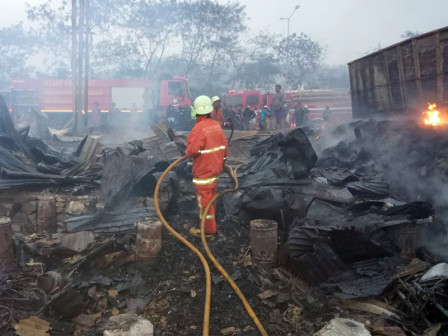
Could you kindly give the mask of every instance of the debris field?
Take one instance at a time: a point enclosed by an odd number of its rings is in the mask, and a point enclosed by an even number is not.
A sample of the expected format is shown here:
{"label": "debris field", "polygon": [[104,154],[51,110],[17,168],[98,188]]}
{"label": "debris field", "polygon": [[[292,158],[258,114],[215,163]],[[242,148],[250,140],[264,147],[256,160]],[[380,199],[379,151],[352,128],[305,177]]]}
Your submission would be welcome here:
{"label": "debris field", "polygon": [[[229,150],[230,162],[241,166],[237,170],[239,189],[224,196],[217,204],[218,234],[209,241],[209,247],[247,298],[269,335],[448,335],[448,269],[446,247],[448,156],[448,129],[425,127],[411,121],[383,121],[367,120],[341,125],[316,137],[307,129],[298,128],[282,133],[235,132]],[[158,221],[154,206],[154,190],[161,173],[185,151],[186,133],[168,131],[161,126],[153,126],[154,136],[113,146],[97,135],[76,140],[54,135],[45,140],[29,135],[29,129],[15,129],[5,106],[0,105],[0,262],[0,334],[5,335],[113,335],[115,329],[131,328],[136,335],[142,330],[149,335],[197,335],[201,334],[205,285],[204,273],[197,257],[163,228],[161,241],[157,242],[158,230],[149,244],[155,247],[149,260],[140,257],[147,252],[138,241],[137,223],[152,224]],[[191,161],[176,167],[163,182],[160,199],[165,216],[174,229],[200,248],[201,240],[188,234],[188,230],[199,222],[191,177]],[[258,331],[234,292],[217,270],[212,267],[211,335],[258,335]],[[278,225],[275,260],[269,265],[258,262],[254,249],[250,222],[254,220],[274,220]],[[233,188],[233,178],[222,175],[217,189]]]}

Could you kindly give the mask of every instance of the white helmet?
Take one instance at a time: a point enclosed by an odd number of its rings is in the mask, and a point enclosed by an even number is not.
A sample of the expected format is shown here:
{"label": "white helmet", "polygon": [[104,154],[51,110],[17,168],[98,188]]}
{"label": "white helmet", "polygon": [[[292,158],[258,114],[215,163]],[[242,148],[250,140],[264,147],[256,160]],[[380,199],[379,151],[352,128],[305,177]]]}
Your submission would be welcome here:
{"label": "white helmet", "polygon": [[208,96],[203,95],[198,97],[197,97],[194,102],[194,110],[197,116],[198,115],[205,115],[211,113],[213,110],[213,108],[211,100]]}

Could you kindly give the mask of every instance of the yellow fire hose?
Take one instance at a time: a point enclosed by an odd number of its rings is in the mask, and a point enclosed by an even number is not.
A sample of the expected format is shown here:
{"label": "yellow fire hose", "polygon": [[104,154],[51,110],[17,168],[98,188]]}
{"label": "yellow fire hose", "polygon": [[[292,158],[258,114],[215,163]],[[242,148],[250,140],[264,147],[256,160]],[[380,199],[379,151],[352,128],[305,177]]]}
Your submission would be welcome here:
{"label": "yellow fire hose", "polygon": [[235,189],[227,189],[220,192],[215,195],[210,201],[205,208],[200,225],[201,227],[201,237],[202,243],[207,254],[209,258],[215,266],[224,277],[230,285],[242,302],[245,309],[254,322],[262,336],[266,336],[268,335],[249,303],[239,288],[223,267],[220,264],[216,259],[210,250],[206,240],[205,233],[205,225],[206,217],[212,204],[220,197],[226,193],[237,190],[239,185],[236,174],[238,167],[235,169],[231,169],[230,175],[233,179],[235,183]]}
{"label": "yellow fire hose", "polygon": [[[168,230],[171,233],[189,248],[197,254],[203,264],[206,276],[206,293],[204,309],[203,336],[209,336],[210,316],[211,288],[211,278],[209,265],[201,252],[172,228],[167,222],[161,213],[158,200],[159,190],[164,178],[176,165],[185,160],[188,156],[183,156],[171,164],[163,173],[160,177],[156,186],[154,197],[155,207],[158,216],[162,223]],[[227,189],[220,192],[212,198],[205,208],[200,225],[201,229],[201,239],[205,250],[208,256],[215,266],[229,283],[242,302],[244,307],[254,322],[262,336],[266,336],[268,335],[255,313],[248,302],[244,295],[236,284],[223,267],[218,262],[211,252],[206,241],[205,234],[205,224],[206,216],[211,206],[218,198],[227,193],[238,189],[238,182],[236,174],[238,167],[235,169],[231,169],[229,173],[235,183],[235,189]]]}
{"label": "yellow fire hose", "polygon": [[190,249],[195,252],[200,259],[204,268],[206,279],[205,303],[204,306],[203,329],[203,336],[209,336],[210,316],[211,288],[211,274],[209,266],[207,261],[202,253],[193,245],[187,240],[175,231],[168,223],[163,216],[160,209],[158,197],[161,184],[163,180],[170,171],[178,164],[188,158],[187,156],[183,156],[172,163],[163,173],[160,177],[156,186],[154,196],[154,200],[156,212],[160,220],[167,230],[177,238],[185,245]]}

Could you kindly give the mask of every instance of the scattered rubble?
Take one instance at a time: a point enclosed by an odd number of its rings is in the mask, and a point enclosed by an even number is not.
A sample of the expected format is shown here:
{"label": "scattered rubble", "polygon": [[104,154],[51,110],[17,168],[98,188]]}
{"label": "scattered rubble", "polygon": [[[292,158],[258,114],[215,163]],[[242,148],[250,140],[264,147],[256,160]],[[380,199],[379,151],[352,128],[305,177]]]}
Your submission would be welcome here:
{"label": "scattered rubble", "polygon": [[337,318],[332,320],[326,325],[318,332],[313,335],[316,336],[343,336],[341,335],[348,336],[371,336],[371,333],[365,328],[363,324],[352,320],[346,319]]}
{"label": "scattered rubble", "polygon": [[76,233],[63,235],[61,239],[61,246],[73,251],[78,252],[82,252],[86,250],[90,244],[94,242],[94,236],[92,232],[86,231],[82,231]]}
{"label": "scattered rubble", "polygon": [[108,321],[105,327],[104,336],[154,336],[154,328],[151,322],[137,315],[133,314],[121,314],[123,315],[112,316]]}
{"label": "scattered rubble", "polygon": [[25,319],[20,320],[15,326],[15,330],[17,335],[22,336],[31,336],[29,335],[38,336],[45,336],[50,335],[49,332],[51,330],[50,323],[35,316]]}
{"label": "scattered rubble", "polygon": [[[422,239],[446,224],[446,205],[437,198],[444,193],[435,181],[447,181],[446,148],[448,136],[419,129],[407,123],[403,130],[393,122],[368,121],[349,125],[336,130],[343,141],[332,148],[320,149],[331,134],[323,134],[318,140],[306,137],[306,130],[299,129],[283,134],[265,135],[261,137],[235,135],[229,151],[232,158],[247,163],[238,169],[240,189],[225,196],[218,206],[218,235],[209,242],[211,249],[247,297],[270,335],[443,335],[448,314],[448,284],[446,256],[423,248]],[[79,335],[83,334],[126,335],[197,335],[201,331],[204,288],[203,274],[194,256],[172,236],[161,230],[153,206],[153,192],[160,173],[185,149],[185,133],[167,135],[160,127],[155,136],[112,147],[102,144],[100,137],[87,137],[77,145],[72,155],[62,154],[24,132],[15,130],[5,113],[0,112],[0,131],[7,135],[0,142],[0,189],[18,191],[0,193],[0,214],[11,227],[10,244],[14,243],[13,270],[0,272],[0,333],[7,335]],[[171,225],[185,237],[198,220],[191,180],[191,164],[184,162],[166,177],[161,192],[161,205]],[[258,335],[250,319],[222,277],[212,269],[213,291],[211,329],[213,335]],[[278,223],[273,249],[251,248],[249,221],[261,219]],[[218,188],[233,187],[233,181],[223,174]],[[267,251],[269,267],[260,267],[259,255]],[[421,177],[433,190],[410,184]],[[144,223],[157,223],[154,230],[139,228]],[[392,146],[404,152],[400,155],[385,146]],[[430,160],[437,160],[436,168],[429,165]]]}

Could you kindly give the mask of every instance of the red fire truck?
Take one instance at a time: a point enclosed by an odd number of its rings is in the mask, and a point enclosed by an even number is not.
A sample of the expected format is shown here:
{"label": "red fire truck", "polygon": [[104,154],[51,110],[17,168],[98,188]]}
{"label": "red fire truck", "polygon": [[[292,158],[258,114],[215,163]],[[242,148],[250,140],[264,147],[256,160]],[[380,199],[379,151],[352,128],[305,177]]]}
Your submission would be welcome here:
{"label": "red fire truck", "polygon": [[[174,76],[157,81],[146,79],[95,79],[89,80],[88,101],[88,112],[92,112],[93,104],[98,103],[101,112],[108,113],[111,103],[115,103],[117,109],[123,113],[129,112],[135,108],[139,113],[148,110],[155,110],[162,113],[172,102],[173,98],[177,98],[182,106],[192,105],[186,78]],[[12,100],[11,107],[14,114],[26,109],[35,108],[55,119],[70,119],[72,111],[72,79],[16,79],[11,82],[11,94]]]}

